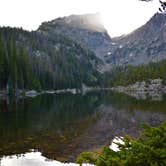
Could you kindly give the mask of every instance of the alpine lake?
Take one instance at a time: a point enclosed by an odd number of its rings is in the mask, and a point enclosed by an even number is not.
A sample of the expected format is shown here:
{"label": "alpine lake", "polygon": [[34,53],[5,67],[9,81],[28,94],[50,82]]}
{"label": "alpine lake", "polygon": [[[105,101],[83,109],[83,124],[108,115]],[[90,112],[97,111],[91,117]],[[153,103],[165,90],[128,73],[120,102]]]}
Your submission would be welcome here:
{"label": "alpine lake", "polygon": [[142,128],[142,124],[148,124],[153,126],[157,126],[166,120],[166,95],[162,95],[158,98],[154,98],[148,97],[139,99],[125,94],[109,91],[94,91],[83,94],[73,94],[69,93],[59,94],[45,94],[34,97],[17,98],[11,98],[9,97],[0,99],[0,166],[52,166],[61,165],[61,162],[65,163],[74,162],[80,153],[86,151],[96,151],[105,146],[109,146],[111,142],[116,136],[121,137],[126,135],[130,135],[134,137],[138,137]]}

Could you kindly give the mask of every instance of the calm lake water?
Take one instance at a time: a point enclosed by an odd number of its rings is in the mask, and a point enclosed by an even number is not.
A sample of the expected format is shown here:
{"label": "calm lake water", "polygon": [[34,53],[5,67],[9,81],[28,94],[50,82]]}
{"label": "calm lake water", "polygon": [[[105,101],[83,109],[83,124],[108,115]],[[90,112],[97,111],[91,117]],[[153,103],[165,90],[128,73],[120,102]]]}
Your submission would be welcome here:
{"label": "calm lake water", "polygon": [[[75,160],[80,152],[96,150],[106,145],[109,145],[112,139],[116,136],[123,136],[127,134],[134,136],[138,136],[141,129],[141,124],[146,123],[155,126],[166,120],[166,96],[164,95],[158,100],[151,100],[151,98],[143,99],[137,99],[123,94],[112,92],[101,91],[99,92],[93,92],[82,95],[81,94],[71,95],[73,94],[43,95],[34,98],[14,99],[9,98],[7,99],[0,99],[0,156],[1,158],[0,165],[7,166],[3,163],[10,161],[12,166],[16,166],[15,162],[20,161],[19,155],[25,153],[24,159],[26,159],[26,163],[30,165],[32,161],[36,161],[35,166],[43,166],[39,161],[43,155],[45,159],[49,159],[66,162],[70,162]],[[32,158],[28,159],[25,155],[33,155],[33,156],[38,155],[36,159]],[[12,155],[16,155],[13,160],[11,158]],[[30,153],[32,150],[37,152]]]}

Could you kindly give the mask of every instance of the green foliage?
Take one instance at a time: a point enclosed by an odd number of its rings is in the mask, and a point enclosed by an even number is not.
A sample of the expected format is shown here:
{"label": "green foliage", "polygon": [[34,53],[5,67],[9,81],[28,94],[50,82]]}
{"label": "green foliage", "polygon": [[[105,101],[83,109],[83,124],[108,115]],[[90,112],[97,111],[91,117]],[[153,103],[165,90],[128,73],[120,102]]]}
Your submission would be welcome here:
{"label": "green foliage", "polygon": [[41,89],[41,85],[39,80],[35,78],[34,80],[33,78],[32,85],[32,89],[34,89],[40,91]]}
{"label": "green foliage", "polygon": [[2,41],[2,37],[0,33],[0,80],[1,80],[0,84],[0,88],[4,87],[5,83],[6,85],[7,76],[6,76],[8,73],[8,66],[7,57],[6,56],[4,43]]}
{"label": "green foliage", "polygon": [[146,64],[148,65],[132,66],[120,67],[116,67],[109,72],[105,73],[103,77],[103,84],[106,86],[117,86],[121,85],[125,86],[131,84],[132,84],[138,81],[147,81],[150,79],[155,79],[159,78],[163,79],[163,83],[165,83],[166,81],[166,60],[162,60],[164,61],[154,63]]}
{"label": "green foliage", "polygon": [[45,89],[43,90],[52,89],[81,88],[83,83],[89,86],[95,86],[99,84],[99,79],[100,75],[95,66],[99,61],[91,51],[76,43],[70,39],[63,36],[58,35],[55,37],[43,35],[36,32],[30,32],[24,31],[20,29],[14,28],[0,28],[0,90],[9,90],[10,93],[15,93],[19,89],[34,89],[38,90]]}
{"label": "green foliage", "polygon": [[141,138],[136,139],[129,137],[127,137],[123,138],[123,140],[124,144],[119,144],[118,142],[119,150],[121,150],[116,152],[107,147],[103,149],[103,152],[96,157],[95,153],[82,153],[78,158],[77,162],[81,164],[83,163],[87,163],[89,161],[93,164],[97,165],[98,166],[165,166],[166,164],[166,122],[164,123],[158,127],[154,127],[144,126],[144,130],[140,137]]}
{"label": "green foliage", "polygon": [[92,152],[85,152],[81,153],[81,154],[77,159],[77,163],[81,164],[84,163],[88,163],[93,164],[97,162],[98,155]]}

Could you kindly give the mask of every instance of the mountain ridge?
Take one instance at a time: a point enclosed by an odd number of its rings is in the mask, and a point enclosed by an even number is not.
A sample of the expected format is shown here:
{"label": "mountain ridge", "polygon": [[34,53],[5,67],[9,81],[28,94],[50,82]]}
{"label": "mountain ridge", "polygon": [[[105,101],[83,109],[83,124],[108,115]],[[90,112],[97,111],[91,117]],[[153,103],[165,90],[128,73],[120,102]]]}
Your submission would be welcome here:
{"label": "mountain ridge", "polygon": [[[150,63],[151,62],[157,62],[166,59],[166,15],[162,14],[156,14],[143,26],[129,34],[118,38],[111,38],[102,24],[98,14],[89,14],[85,15],[73,15],[66,17],[58,18],[52,21],[43,23],[38,29],[39,30],[30,32],[15,28],[0,28],[0,40],[1,38],[0,46],[1,60],[0,65],[6,66],[5,70],[0,71],[3,76],[7,69],[7,77],[5,76],[1,82],[3,82],[0,87],[5,87],[9,86],[9,82],[12,78],[12,87],[23,86],[21,82],[25,82],[24,76],[19,75],[21,57],[20,50],[15,47],[23,47],[29,55],[31,63],[31,70],[35,73],[33,81],[27,76],[26,80],[28,83],[26,88],[37,87],[32,84],[37,84],[38,88],[50,89],[79,88],[84,84],[91,86],[98,86],[101,82],[101,76],[103,72],[108,71],[115,67],[131,65],[136,66]],[[10,68],[14,68],[14,73],[12,69],[9,71]],[[13,58],[15,63],[11,63]]]}
{"label": "mountain ridge", "polygon": [[58,18],[52,21],[42,23],[38,30],[41,33],[47,34],[48,36],[48,32],[52,35],[60,34],[68,37],[82,45],[90,49],[94,52],[95,52],[96,56],[101,59],[104,60],[103,56],[109,47],[110,43],[111,43],[111,39],[107,31],[103,25],[99,14],[86,14],[84,15],[71,15],[67,17]]}
{"label": "mountain ridge", "polygon": [[165,46],[166,38],[166,14],[164,14],[156,13],[147,23],[129,34],[118,38],[112,39],[116,44],[117,42],[117,47],[113,54],[113,56],[108,58],[109,63],[112,65],[122,66],[123,65],[136,65],[146,64],[152,62],[157,62],[166,58],[165,52],[166,48]]}
{"label": "mountain ridge", "polygon": [[[114,38],[110,37],[107,31],[102,24],[102,23],[98,14],[76,15],[71,15],[67,17],[57,18],[50,22],[45,22],[39,27],[38,31],[42,33],[49,33],[52,35],[61,34],[70,38],[75,41],[94,52],[97,57],[103,61],[103,64],[100,69],[102,72],[111,70],[112,66],[132,65],[136,65],[146,64],[152,62],[156,62],[166,58],[164,54],[165,49],[164,42],[165,44],[164,31],[165,31],[164,27],[166,23],[166,15],[164,14],[156,13],[148,22],[139,28],[135,30],[129,34]],[[88,24],[93,25],[97,25],[96,30],[89,27]],[[102,30],[102,31],[97,29],[99,24]]]}

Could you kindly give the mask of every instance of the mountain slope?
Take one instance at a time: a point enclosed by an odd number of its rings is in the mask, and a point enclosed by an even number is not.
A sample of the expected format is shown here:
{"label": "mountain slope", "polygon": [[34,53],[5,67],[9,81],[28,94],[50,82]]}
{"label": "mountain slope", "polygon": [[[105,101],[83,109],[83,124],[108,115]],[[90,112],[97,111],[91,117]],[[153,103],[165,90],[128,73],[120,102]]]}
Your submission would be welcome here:
{"label": "mountain slope", "polygon": [[117,38],[110,38],[106,30],[103,25],[99,14],[76,15],[72,15],[68,17],[59,18],[49,22],[42,23],[38,30],[38,32],[47,36],[53,36],[59,34],[70,38],[85,47],[93,51],[97,57],[103,61],[103,65],[100,67],[100,71],[109,71],[112,67],[117,66],[132,65],[136,66],[142,64],[147,64],[151,62],[156,62],[162,60],[166,58],[165,49],[166,51],[166,15],[157,13],[143,26],[136,30],[130,34]]}
{"label": "mountain slope", "polygon": [[[31,89],[35,88],[50,89],[78,88],[80,88],[83,83],[87,85],[94,85],[98,84],[98,79],[99,73],[97,70],[99,64],[101,63],[99,59],[95,56],[93,52],[68,38],[64,36],[58,35],[58,34],[52,37],[51,35],[46,36],[38,32],[28,32],[20,29],[6,28],[0,28],[0,37],[2,42],[0,42],[0,58],[2,60],[0,64],[4,70],[0,70],[1,74],[0,79],[0,89],[10,88],[15,89]],[[24,72],[22,71],[27,70]]]}
{"label": "mountain slope", "polygon": [[108,71],[115,66],[137,65],[146,64],[159,61],[166,59],[166,15],[156,13],[149,22],[132,33],[128,35],[117,38],[110,38],[103,25],[99,14],[76,15],[72,15],[68,17],[59,18],[49,22],[42,23],[42,24],[37,31],[30,32],[14,28],[0,28],[0,89],[11,88],[26,88],[30,89],[38,87],[44,89],[80,88],[83,83],[90,86],[99,85],[101,82],[101,71]]}
{"label": "mountain slope", "polygon": [[111,39],[108,34],[102,23],[101,18],[99,14],[88,14],[84,15],[72,15],[67,17],[59,18],[49,22],[45,22],[39,27],[38,32],[49,36],[50,35],[55,35],[59,34],[70,38],[85,47],[90,49],[95,52],[96,56],[103,60],[104,60],[104,55],[106,55],[110,46],[111,42]]}
{"label": "mountain slope", "polygon": [[147,64],[151,62],[156,62],[161,60],[166,59],[166,14],[161,14],[157,13],[143,26],[136,30],[130,34],[129,35],[120,37],[121,38],[112,39],[116,44],[117,42],[117,47],[113,54],[113,55],[108,58],[110,65],[130,65],[128,64],[134,65]]}

